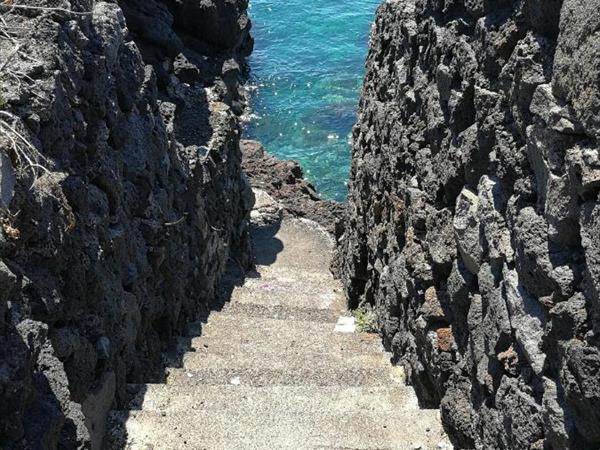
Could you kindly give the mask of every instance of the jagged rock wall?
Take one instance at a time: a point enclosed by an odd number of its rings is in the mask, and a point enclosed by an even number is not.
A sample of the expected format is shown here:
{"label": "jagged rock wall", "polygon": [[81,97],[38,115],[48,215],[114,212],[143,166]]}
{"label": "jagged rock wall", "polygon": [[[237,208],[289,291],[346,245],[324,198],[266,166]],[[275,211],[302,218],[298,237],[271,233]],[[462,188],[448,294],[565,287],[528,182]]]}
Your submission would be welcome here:
{"label": "jagged rock wall", "polygon": [[[243,58],[252,48],[245,0],[181,1],[141,0],[102,1],[84,0],[18,1],[19,7],[1,6],[0,78],[0,447],[10,449],[99,448],[106,412],[126,400],[126,382],[146,381],[162,349],[190,318],[208,308],[229,256],[244,264],[248,259],[247,217],[254,198],[241,168],[238,113],[245,107],[239,86]],[[59,7],[67,11],[40,11],[21,7]]]}
{"label": "jagged rock wall", "polygon": [[385,343],[406,367],[424,405],[440,405],[445,426],[458,448],[499,449],[594,449],[600,447],[600,164],[598,142],[600,135],[600,0],[389,0],[380,6],[372,34],[358,123],[355,129],[348,216],[340,244],[340,271],[352,306],[365,302],[374,305]]}

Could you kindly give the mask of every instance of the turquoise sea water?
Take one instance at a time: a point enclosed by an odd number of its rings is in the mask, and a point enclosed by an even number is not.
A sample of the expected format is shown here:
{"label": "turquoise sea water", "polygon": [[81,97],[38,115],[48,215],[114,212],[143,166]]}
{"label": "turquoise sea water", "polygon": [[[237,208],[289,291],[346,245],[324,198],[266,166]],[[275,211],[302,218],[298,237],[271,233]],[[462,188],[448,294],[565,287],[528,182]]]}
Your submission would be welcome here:
{"label": "turquoise sea water", "polygon": [[251,84],[254,88],[252,95],[252,108],[255,116],[246,129],[245,136],[262,142],[270,152],[281,158],[299,160],[308,179],[313,182],[323,197],[342,201],[346,199],[346,185],[350,162],[350,133],[356,119],[356,111],[364,69],[370,28],[379,0],[251,0],[250,7],[256,48],[249,60]]}

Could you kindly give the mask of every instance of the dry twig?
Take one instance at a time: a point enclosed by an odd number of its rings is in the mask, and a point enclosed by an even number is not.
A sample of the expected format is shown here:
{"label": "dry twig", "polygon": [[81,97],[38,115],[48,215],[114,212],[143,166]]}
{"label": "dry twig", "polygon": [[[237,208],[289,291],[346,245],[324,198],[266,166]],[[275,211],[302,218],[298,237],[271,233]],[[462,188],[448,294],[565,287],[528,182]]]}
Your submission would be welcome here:
{"label": "dry twig", "polygon": [[176,221],[172,222],[168,222],[164,223],[165,228],[166,227],[170,227],[178,225],[183,222],[186,218],[188,214],[187,212],[185,213],[184,213],[182,217]]}
{"label": "dry twig", "polygon": [[[9,25],[5,19],[7,13],[17,10],[23,10],[65,14],[75,16],[90,16],[94,13],[90,11],[80,12],[58,7],[33,6],[18,4],[16,0],[0,0],[0,38],[7,40],[11,44],[12,48],[0,63],[0,80],[8,78],[15,79],[20,88],[23,81],[35,83],[27,74],[11,68],[11,63],[16,55],[35,63],[42,64],[21,50],[22,45],[18,40],[25,33],[26,27],[17,27]],[[0,110],[0,135],[6,139],[8,146],[2,150],[8,152],[12,149],[12,155],[18,166],[31,170],[35,182],[41,172],[50,173],[46,166],[48,161],[26,137],[17,129],[18,117],[5,110]],[[37,97],[42,98],[38,93],[32,93]]]}
{"label": "dry twig", "polygon": [[0,4],[0,6],[6,7],[10,10],[28,10],[46,12],[57,12],[81,16],[88,16],[93,14],[91,11],[79,12],[57,7],[45,7],[24,5],[20,5],[12,2],[10,3],[6,1],[4,3]]}
{"label": "dry twig", "polygon": [[[25,166],[31,170],[35,180],[37,179],[40,171],[49,173],[49,171],[40,161],[48,163],[48,161],[33,145],[30,141],[26,138],[16,129],[15,125],[17,117],[6,111],[0,111],[0,135],[5,136],[12,145],[12,149],[20,165]],[[2,117],[13,120],[13,124],[9,124],[6,120],[2,119]]]}

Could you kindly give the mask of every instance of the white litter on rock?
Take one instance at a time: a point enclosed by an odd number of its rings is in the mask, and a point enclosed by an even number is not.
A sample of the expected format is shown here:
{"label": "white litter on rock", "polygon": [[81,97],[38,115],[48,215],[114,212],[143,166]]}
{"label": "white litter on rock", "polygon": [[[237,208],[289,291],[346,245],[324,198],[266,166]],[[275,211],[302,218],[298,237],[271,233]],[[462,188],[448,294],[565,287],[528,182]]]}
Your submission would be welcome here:
{"label": "white litter on rock", "polygon": [[334,329],[335,332],[344,333],[354,333],[356,329],[355,321],[355,317],[344,316],[340,316],[338,319]]}
{"label": "white litter on rock", "polygon": [[239,377],[235,377],[230,380],[230,384],[235,385],[240,385],[241,381]]}

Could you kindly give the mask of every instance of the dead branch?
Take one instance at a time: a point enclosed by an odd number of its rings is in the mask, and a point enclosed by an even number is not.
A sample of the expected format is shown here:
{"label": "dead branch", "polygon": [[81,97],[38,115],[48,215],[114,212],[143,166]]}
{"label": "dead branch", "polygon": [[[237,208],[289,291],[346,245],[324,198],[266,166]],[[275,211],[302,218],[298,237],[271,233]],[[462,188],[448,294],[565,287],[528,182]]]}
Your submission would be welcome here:
{"label": "dead branch", "polygon": [[17,9],[18,10],[30,10],[44,12],[57,12],[81,16],[88,16],[94,14],[91,11],[81,12],[74,11],[63,8],[53,7],[45,7],[24,5],[14,4],[8,4],[4,3],[0,5],[0,6],[8,8],[11,10]]}
{"label": "dead branch", "polygon": [[[15,126],[10,124],[5,120],[0,118],[0,135],[5,136],[12,145],[12,149],[17,159],[18,165],[25,166],[32,171],[33,178],[37,180],[40,171],[47,173],[51,173],[40,161],[47,163],[48,161],[33,145],[29,140],[16,130]],[[0,111],[0,117],[4,117],[12,120],[16,123],[17,117],[6,111]]]}
{"label": "dead branch", "polygon": [[[12,44],[12,48],[0,63],[0,77],[14,79],[20,88],[23,81],[35,83],[26,73],[14,69],[10,66],[16,55],[22,58],[35,63],[41,63],[21,50],[23,46],[18,40],[22,38],[20,30],[25,30],[25,27],[12,27],[6,20],[6,14],[15,10],[25,10],[65,14],[75,16],[90,16],[94,13],[90,11],[80,12],[58,7],[33,6],[17,4],[17,0],[0,0],[0,39],[4,39]],[[20,118],[5,110],[0,110],[0,134],[6,141],[6,147],[0,150],[11,154],[18,169],[31,170],[35,184],[41,173],[50,173],[47,167],[49,160],[17,129]],[[39,94],[32,92],[37,98],[44,99]]]}

